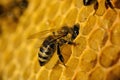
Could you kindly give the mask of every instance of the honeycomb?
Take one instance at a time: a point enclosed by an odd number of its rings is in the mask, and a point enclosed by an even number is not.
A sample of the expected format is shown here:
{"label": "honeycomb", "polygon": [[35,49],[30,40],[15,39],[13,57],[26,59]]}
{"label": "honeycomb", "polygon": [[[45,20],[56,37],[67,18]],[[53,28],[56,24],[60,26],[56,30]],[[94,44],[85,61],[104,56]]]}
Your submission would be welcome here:
{"label": "honeycomb", "polygon": [[[12,4],[12,3],[19,4],[21,0],[16,0],[16,2],[13,1],[15,0],[1,0],[0,3],[0,80],[120,80],[120,21],[120,1],[118,0],[112,0],[112,4],[114,5],[115,9],[108,8],[107,10],[105,7],[105,0],[98,0],[99,5],[98,9],[94,15],[94,11],[95,12],[94,8],[94,4],[92,4],[88,6],[84,6],[83,4],[83,0],[30,0],[28,1],[28,5],[24,3],[22,8],[16,6],[13,8],[9,9]],[[44,40],[38,39],[30,39],[29,41],[28,36],[41,31],[48,29],[59,28],[65,25],[72,26],[76,23],[80,23],[80,32],[78,36],[74,41],[75,43],[79,43],[78,44],[77,46],[66,45],[68,44],[62,46],[61,50],[64,58],[65,58],[65,66],[59,61],[56,51],[49,62],[44,66],[40,66],[38,62],[38,54],[40,43]],[[10,13],[12,16],[8,15]],[[22,0],[25,1],[27,0]]]}

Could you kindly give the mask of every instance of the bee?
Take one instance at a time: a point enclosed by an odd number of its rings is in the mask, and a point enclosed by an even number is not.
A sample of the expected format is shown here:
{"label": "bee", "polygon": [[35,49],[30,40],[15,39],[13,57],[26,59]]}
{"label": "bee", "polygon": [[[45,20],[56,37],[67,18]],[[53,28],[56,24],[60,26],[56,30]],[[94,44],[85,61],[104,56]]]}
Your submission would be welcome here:
{"label": "bee", "polygon": [[[78,36],[79,32],[79,27],[80,29],[79,24],[75,24],[74,26],[73,24],[73,27],[64,26],[60,28],[60,29],[55,32],[56,31],[52,32],[52,34],[46,37],[42,43],[39,49],[38,55],[38,59],[40,66],[42,66],[46,64],[51,58],[53,54],[57,49],[57,54],[59,58],[59,59],[65,66],[64,61],[64,59],[61,53],[60,47],[65,44],[75,45],[75,42],[72,41]],[[42,36],[38,34],[40,34],[44,32],[44,31],[41,31],[41,32],[34,34],[30,37],[34,38],[32,37],[37,37],[37,35]],[[48,32],[50,30],[45,31]]]}
{"label": "bee", "polygon": [[105,6],[107,10],[109,6],[111,9],[114,9],[113,4],[112,6],[111,0],[106,0],[105,2]]}
{"label": "bee", "polygon": [[83,4],[86,6],[90,5],[98,0],[83,0]]}
{"label": "bee", "polygon": [[[94,8],[95,12],[95,14],[97,10],[99,5],[97,0],[83,0],[83,2],[84,6],[88,6],[92,4],[94,4]],[[111,9],[114,9],[113,4],[112,6],[111,0],[105,0],[105,6],[107,10],[110,6]]]}

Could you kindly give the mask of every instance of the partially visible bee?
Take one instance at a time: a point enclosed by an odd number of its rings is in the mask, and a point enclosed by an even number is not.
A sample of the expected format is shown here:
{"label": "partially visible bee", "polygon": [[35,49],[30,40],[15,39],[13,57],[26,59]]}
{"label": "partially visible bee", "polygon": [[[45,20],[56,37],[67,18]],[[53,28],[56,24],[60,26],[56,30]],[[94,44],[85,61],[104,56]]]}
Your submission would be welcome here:
{"label": "partially visible bee", "polygon": [[[45,39],[41,45],[38,53],[38,58],[40,65],[41,66],[45,65],[51,58],[54,52],[57,50],[57,53],[60,61],[65,65],[64,63],[64,59],[61,53],[60,47],[65,44],[75,45],[76,44],[72,41],[78,36],[79,32],[79,24],[76,24],[72,27],[64,26],[60,29],[55,32],[52,33],[52,34],[45,38]],[[39,36],[37,35],[42,36],[38,34],[41,34],[41,32],[34,34],[31,36],[29,36],[33,38]],[[49,31],[48,29],[47,33]]]}
{"label": "partially visible bee", "polygon": [[[94,4],[94,9],[96,13],[97,10],[99,5],[97,0],[83,0],[83,4],[86,6],[88,6],[92,4]],[[105,0],[105,6],[107,10],[109,6],[111,9],[114,9],[113,4],[112,6],[111,0]]]}
{"label": "partially visible bee", "polygon": [[83,4],[86,6],[90,5],[98,0],[83,0]]}
{"label": "partially visible bee", "polygon": [[111,9],[114,9],[113,4],[112,6],[111,0],[106,0],[105,2],[105,6],[107,10],[109,6]]}

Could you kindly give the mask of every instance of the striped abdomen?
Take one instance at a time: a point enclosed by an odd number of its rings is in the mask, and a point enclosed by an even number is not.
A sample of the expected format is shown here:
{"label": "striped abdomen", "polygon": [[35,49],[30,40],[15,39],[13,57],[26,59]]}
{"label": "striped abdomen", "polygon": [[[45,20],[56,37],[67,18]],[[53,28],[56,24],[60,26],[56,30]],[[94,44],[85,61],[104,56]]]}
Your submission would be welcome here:
{"label": "striped abdomen", "polygon": [[55,51],[56,49],[56,44],[55,46],[56,41],[52,42],[49,42],[54,39],[52,36],[50,36],[45,39],[47,40],[45,40],[40,48],[40,50],[38,54],[39,60],[40,65],[42,66],[46,64],[48,62]]}

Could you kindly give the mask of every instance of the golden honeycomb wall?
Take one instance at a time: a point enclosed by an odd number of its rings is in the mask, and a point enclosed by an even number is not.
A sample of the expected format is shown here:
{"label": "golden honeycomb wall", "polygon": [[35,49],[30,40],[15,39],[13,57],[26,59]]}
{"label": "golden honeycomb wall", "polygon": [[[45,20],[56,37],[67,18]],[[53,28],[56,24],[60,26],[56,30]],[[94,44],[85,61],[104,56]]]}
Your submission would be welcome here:
{"label": "golden honeycomb wall", "polygon": [[[106,9],[104,4],[105,0],[98,0],[99,4],[99,7],[95,15],[93,15],[95,11],[94,12],[93,4],[89,6],[84,6],[82,0],[29,0],[27,8],[24,10],[22,14],[18,14],[21,9],[17,8],[10,10],[12,12],[13,16],[9,16],[9,15],[1,17],[0,15],[0,80],[120,80],[120,5],[120,1],[118,0],[113,0],[112,4],[116,7],[115,9],[111,9],[111,8]],[[37,52],[38,54],[40,44],[42,40],[36,39],[29,40],[26,38],[32,34],[48,29],[61,27],[65,25],[71,26],[75,24],[75,23],[79,23],[80,25],[80,32],[78,36],[75,40],[75,42],[79,45],[75,46],[65,45],[62,48],[62,53],[65,59],[65,62],[66,66],[63,65],[58,59],[56,52],[54,54],[50,61],[49,61],[45,66],[41,67],[38,62]],[[0,5],[4,5],[8,8],[8,4],[7,0],[1,0]],[[14,15],[18,17],[14,19]],[[12,0],[10,0],[11,2],[12,4]]]}

